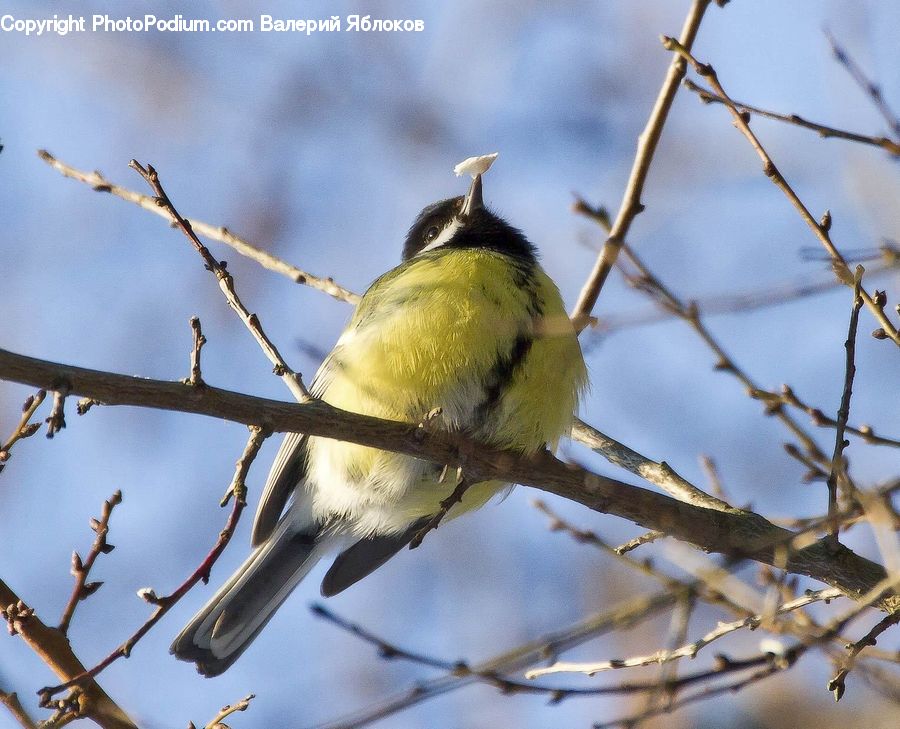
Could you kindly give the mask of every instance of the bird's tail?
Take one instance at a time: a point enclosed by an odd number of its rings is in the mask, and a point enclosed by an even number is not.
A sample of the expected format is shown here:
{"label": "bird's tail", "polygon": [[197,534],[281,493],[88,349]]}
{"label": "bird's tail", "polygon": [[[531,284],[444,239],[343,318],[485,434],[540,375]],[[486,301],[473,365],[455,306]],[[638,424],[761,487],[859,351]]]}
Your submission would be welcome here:
{"label": "bird's tail", "polygon": [[284,518],[269,539],[256,548],[226,583],[192,619],[175,639],[169,651],[179,659],[195,662],[200,673],[206,676],[216,676],[225,671],[245,650],[291,592],[322,556],[333,549],[333,543],[338,537],[314,525],[298,531],[295,524]]}

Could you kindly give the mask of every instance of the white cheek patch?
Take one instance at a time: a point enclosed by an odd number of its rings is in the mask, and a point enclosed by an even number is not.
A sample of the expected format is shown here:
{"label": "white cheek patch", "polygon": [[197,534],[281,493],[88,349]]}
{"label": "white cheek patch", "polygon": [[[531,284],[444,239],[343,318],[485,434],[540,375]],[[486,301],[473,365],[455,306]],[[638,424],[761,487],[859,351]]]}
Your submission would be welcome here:
{"label": "white cheek patch", "polygon": [[418,252],[416,256],[437,248],[449,242],[462,226],[462,222],[454,217],[451,223],[444,228],[436,238]]}

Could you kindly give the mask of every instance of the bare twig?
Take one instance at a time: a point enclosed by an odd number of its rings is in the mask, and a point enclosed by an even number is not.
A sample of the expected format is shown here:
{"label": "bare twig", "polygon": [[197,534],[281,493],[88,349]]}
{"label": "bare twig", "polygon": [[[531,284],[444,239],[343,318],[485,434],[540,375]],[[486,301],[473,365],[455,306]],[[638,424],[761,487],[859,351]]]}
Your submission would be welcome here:
{"label": "bare twig", "polygon": [[[733,117],[735,126],[742,132],[763,162],[764,173],[785,195],[822,244],[830,256],[835,273],[840,280],[850,287],[854,286],[854,279],[844,258],[831,239],[829,231],[831,226],[831,214],[826,212],[821,221],[817,221],[786,180],[749,126],[747,114],[740,111],[720,83],[716,73],[712,66],[699,62],[683,44],[671,37],[663,36],[662,41],[664,47],[688,61],[699,75],[707,80],[719,96],[723,98],[723,103]],[[876,338],[889,338],[900,347],[900,333],[884,312],[885,302],[879,301],[860,286],[860,295],[880,325],[879,329],[875,331]]]}
{"label": "bare twig", "polygon": [[237,466],[235,476],[229,489],[235,496],[230,514],[214,545],[198,567],[193,572],[174,592],[165,596],[157,596],[153,588],[143,588],[137,592],[141,598],[155,606],[153,613],[132,635],[92,668],[83,671],[61,684],[42,688],[39,693],[43,704],[47,702],[56,694],[75,686],[83,686],[120,658],[128,658],[133,648],[192,587],[201,581],[208,582],[211,570],[232,537],[246,503],[244,496],[246,489],[243,480],[250,462],[256,454],[266,434],[261,428],[253,426],[251,430],[251,435],[242,457]]}
{"label": "bare twig", "polygon": [[56,434],[66,427],[64,411],[65,402],[70,390],[64,382],[54,390],[53,406],[50,415],[45,421],[47,425],[46,437],[51,440]]}
{"label": "bare twig", "polygon": [[188,221],[180,215],[166,194],[161,184],[156,170],[149,164],[146,168],[133,159],[129,165],[141,175],[154,191],[159,206],[165,208],[177,226],[192,243],[204,262],[207,269],[215,275],[229,305],[239,316],[256,340],[274,367],[273,371],[282,379],[299,403],[308,401],[311,397],[305,386],[299,373],[294,372],[286,363],[275,346],[264,332],[257,316],[246,308],[235,291],[233,278],[227,270],[224,262],[217,261],[200,241]]}
{"label": "bare twig", "polygon": [[448,497],[441,501],[439,510],[415,535],[409,545],[409,549],[414,549],[418,548],[429,531],[436,529],[449,511],[456,504],[461,502],[464,495],[472,483],[465,477],[461,469],[458,469],[457,474],[456,485],[453,491]]}
{"label": "bare twig", "polygon": [[263,443],[272,433],[271,429],[258,426],[249,426],[251,434],[242,454],[236,463],[234,475],[230,484],[220,502],[220,506],[225,507],[232,497],[246,504],[246,479],[251,465],[255,459]]}
{"label": "bare twig", "polygon": [[[848,444],[844,437],[844,431],[848,422],[853,381],[856,369],[855,364],[855,347],[859,313],[862,306],[862,299],[860,295],[863,266],[857,266],[855,277],[854,293],[850,319],[848,336],[845,342],[846,358],[844,383],[840,406],[838,410],[834,449],[832,457],[831,468],[827,482],[828,490],[828,513],[831,518],[837,513],[838,484],[845,472],[843,453],[844,449]],[[839,526],[833,525],[830,535],[834,546],[837,546],[839,535]]]}
{"label": "bare twig", "polygon": [[[223,707],[209,723],[205,725],[204,729],[228,729],[227,725],[223,724],[222,720],[235,713],[246,711],[252,701],[255,697],[254,693],[249,695],[237,702]],[[196,729],[195,725],[191,722],[188,729]]]}
{"label": "bare twig", "polygon": [[846,688],[845,681],[847,676],[853,668],[859,654],[867,647],[876,645],[877,638],[888,629],[900,622],[900,609],[882,619],[859,640],[850,645],[848,654],[842,663],[837,673],[827,684],[827,689],[834,694],[835,701],[839,701],[844,694]]}
{"label": "bare twig", "polygon": [[[838,420],[830,417],[819,408],[811,405],[800,399],[792,388],[784,384],[780,392],[761,391],[753,393],[754,397],[772,402],[779,402],[796,408],[806,413],[814,425],[824,428],[837,428]],[[858,437],[867,444],[894,447],[900,448],[900,439],[878,435],[870,425],[853,426],[845,424],[845,432],[850,433]]]}
{"label": "bare twig", "polygon": [[21,703],[15,692],[6,692],[0,688],[0,701],[7,709],[13,717],[23,729],[38,729],[38,725],[29,715]]}
{"label": "bare twig", "polygon": [[109,528],[109,520],[114,507],[122,502],[122,494],[120,490],[116,490],[109,499],[105,500],[102,509],[100,519],[91,518],[90,523],[92,529],[96,535],[86,559],[82,560],[77,552],[73,552],[71,571],[75,578],[75,584],[67,604],[64,609],[57,629],[63,634],[67,634],[70,623],[78,603],[94,593],[103,583],[98,581],[87,583],[87,579],[97,557],[101,554],[109,554],[115,547],[106,541]]}
{"label": "bare twig", "polygon": [[576,417],[571,432],[571,437],[605,458],[610,462],[658,486],[665,492],[682,501],[707,508],[719,510],[733,510],[729,504],[709,495],[677,474],[665,461],[657,462],[651,460],[600,431]]}
{"label": "bare twig", "polygon": [[[750,112],[769,119],[780,121],[815,131],[821,138],[837,138],[878,147],[886,151],[893,156],[900,156],[900,143],[884,136],[865,135],[836,128],[810,121],[796,114],[783,114],[767,110],[739,101],[735,100],[734,104],[741,111]],[[683,83],[685,87],[697,94],[704,103],[727,103],[724,98],[686,78]]]}
{"label": "bare twig", "polygon": [[[703,312],[705,318],[724,314],[743,313],[778,306],[793,301],[826,293],[845,285],[831,275],[825,277],[818,274],[741,293],[723,292],[697,299],[697,308]],[[612,313],[598,317],[591,329],[591,337],[582,345],[587,352],[604,337],[629,328],[665,321],[676,317],[677,313],[660,307],[643,311]],[[867,269],[867,277],[871,280],[876,276],[900,270],[900,250],[890,244],[881,246],[878,262]],[[581,198],[573,204],[573,211],[585,215],[599,222],[603,219],[597,216],[598,209],[589,207]],[[607,222],[603,228],[608,229]]]}
{"label": "bare twig", "polygon": [[[660,307],[685,321],[705,343],[716,357],[715,369],[732,374],[751,396],[761,390],[745,371],[738,366],[704,322],[698,305],[694,302],[683,301],[656,276],[627,243],[623,247],[624,254],[637,271],[637,275],[625,274],[627,282],[656,301]],[[787,427],[800,442],[809,458],[823,465],[830,465],[830,462],[815,441],[795,419],[781,408],[767,408],[766,414],[775,417]],[[598,214],[598,209],[579,199],[574,207],[575,211],[588,217],[602,226],[607,225],[604,216]]]}
{"label": "bare twig", "polygon": [[[636,727],[642,722],[651,717],[671,712],[693,702],[705,700],[724,693],[735,693],[751,685],[793,666],[803,651],[788,651],[784,656],[775,657],[767,653],[755,659],[751,659],[736,663],[725,657],[721,657],[723,667],[729,671],[744,670],[754,666],[761,665],[765,666],[745,678],[719,685],[707,687],[690,695],[667,703],[649,707],[634,715],[606,722],[597,722],[592,725],[592,729],[611,729],[615,727]],[[724,672],[720,671],[711,677],[717,677]]]}
{"label": "bare twig", "polygon": [[614,550],[617,554],[622,555],[634,550],[645,544],[651,543],[665,536],[663,532],[653,530],[642,534],[614,548]]}
{"label": "bare twig", "polygon": [[[309,286],[325,293],[336,299],[355,305],[360,300],[360,296],[337,284],[330,278],[320,278],[298,268],[257,247],[233,233],[224,226],[216,226],[193,219],[186,219],[192,229],[201,236],[227,245],[240,254],[253,260],[265,268],[285,276],[297,283]],[[64,176],[88,185],[95,191],[104,192],[136,205],[165,219],[174,225],[177,222],[167,209],[159,206],[153,196],[144,195],[111,183],[99,172],[87,172],[79,170],[57,159],[45,150],[39,150],[38,154],[41,159]]]}
{"label": "bare twig", "polygon": [[8,439],[4,443],[0,443],[0,472],[2,472],[11,455],[10,450],[17,441],[33,436],[40,428],[40,423],[31,423],[30,419],[46,397],[46,391],[42,389],[35,394],[27,397],[22,408],[22,415],[17,425]]}
{"label": "bare twig", "polygon": [[[641,197],[650,166],[672,103],[686,71],[685,63],[673,58],[644,130],[638,138],[637,150],[622,202],[610,230],[610,234],[592,271],[584,285],[571,315],[579,332],[590,322],[590,315],[608,275],[614,265],[624,243],[633,220],[644,208]],[[681,32],[681,43],[687,48],[691,48],[710,0],[693,0]]]}
{"label": "bare twig", "polygon": [[[681,594],[672,612],[666,645],[669,651],[684,643],[686,639],[691,617],[697,602],[696,591],[688,590]],[[657,683],[658,687],[648,694],[645,701],[646,708],[651,709],[661,705],[669,705],[676,696],[678,689],[677,681],[679,664],[675,662],[663,663],[659,668]]]}
{"label": "bare twig", "polygon": [[[448,671],[459,677],[472,676],[499,689],[507,694],[522,693],[546,693],[554,695],[553,700],[557,702],[574,695],[582,696],[653,691],[661,685],[658,681],[631,683],[593,688],[564,688],[525,683],[509,679],[496,671],[485,671],[472,669],[467,661],[450,662],[402,648],[375,635],[370,631],[337,615],[323,606],[316,603],[311,609],[316,616],[326,620],[333,625],[376,647],[379,657],[387,660],[400,659],[428,667]],[[691,683],[707,678],[714,673],[721,673],[721,668],[713,672],[707,670],[685,677],[685,683]],[[680,595],[690,597],[694,592],[689,591]],[[525,678],[532,679],[532,671],[528,671]],[[730,670],[742,670],[748,666],[735,667]],[[550,674],[555,671],[538,669]]]}
{"label": "bare twig", "polygon": [[[526,678],[531,679],[554,673],[580,673],[591,676],[604,671],[667,663],[684,657],[693,658],[704,648],[715,641],[739,630],[746,629],[754,630],[763,624],[765,615],[758,614],[738,620],[719,624],[716,628],[694,641],[671,650],[661,650],[652,654],[597,662],[576,663],[572,662],[558,662],[550,666],[530,669],[526,674]],[[836,589],[825,589],[817,591],[809,591],[803,596],[780,606],[775,614],[784,615],[819,601],[829,601],[844,596]]]}
{"label": "bare twig", "polygon": [[900,119],[887,103],[882,95],[880,87],[869,79],[859,66],[839,44],[833,35],[826,29],[825,34],[835,58],[848,72],[857,84],[872,100],[895,136],[900,137]]}
{"label": "bare twig", "polygon": [[188,383],[194,386],[203,386],[205,384],[202,378],[201,363],[201,350],[207,341],[202,332],[201,323],[199,317],[193,316],[190,320],[190,324],[193,336],[193,341],[190,359],[190,374]]}
{"label": "bare twig", "polygon": [[718,498],[727,502],[726,496],[721,477],[715,460],[709,455],[704,454],[700,456],[700,464],[709,482],[711,492]]}
{"label": "bare twig", "polygon": [[[675,596],[666,591],[637,598],[568,627],[540,637],[523,645],[471,666],[463,662],[452,663],[453,670],[437,678],[416,683],[412,688],[355,714],[320,726],[319,729],[358,729],[424,701],[479,681],[494,681],[494,677],[505,680],[504,675],[521,670],[544,657],[556,655],[579,645],[591,639],[615,630],[627,629],[653,617],[675,603]],[[509,688],[516,684],[529,693],[545,693],[532,684],[510,681]]]}

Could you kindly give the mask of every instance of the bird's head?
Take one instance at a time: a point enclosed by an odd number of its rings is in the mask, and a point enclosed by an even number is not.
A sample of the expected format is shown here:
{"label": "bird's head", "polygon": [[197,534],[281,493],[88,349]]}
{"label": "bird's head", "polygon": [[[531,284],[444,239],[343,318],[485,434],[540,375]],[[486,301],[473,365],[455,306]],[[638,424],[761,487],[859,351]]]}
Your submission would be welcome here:
{"label": "bird's head", "polygon": [[440,248],[484,248],[527,260],[534,260],[535,252],[533,247],[521,232],[488,209],[483,203],[482,177],[479,173],[474,177],[467,195],[436,202],[424,208],[414,222],[407,235],[403,251],[404,262]]}

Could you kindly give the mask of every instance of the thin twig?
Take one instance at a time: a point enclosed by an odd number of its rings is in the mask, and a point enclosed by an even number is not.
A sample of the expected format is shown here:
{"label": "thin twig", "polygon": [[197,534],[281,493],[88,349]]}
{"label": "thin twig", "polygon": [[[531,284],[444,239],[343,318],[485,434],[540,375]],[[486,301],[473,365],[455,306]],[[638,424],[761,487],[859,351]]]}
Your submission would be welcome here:
{"label": "thin twig", "polygon": [[414,549],[418,548],[429,531],[436,529],[452,507],[461,502],[464,495],[472,483],[464,476],[460,468],[457,472],[457,478],[456,485],[452,493],[448,497],[441,501],[439,510],[431,518],[414,536],[410,542],[409,549]]}
{"label": "thin twig", "polygon": [[10,450],[17,441],[33,436],[40,428],[40,423],[30,423],[30,419],[46,397],[46,391],[41,389],[34,395],[28,396],[23,404],[21,417],[17,425],[6,442],[0,444],[0,472],[2,472],[11,455]]}
{"label": "thin twig", "polygon": [[246,308],[235,291],[233,278],[227,270],[224,262],[217,261],[200,241],[187,220],[180,215],[163,189],[156,170],[150,164],[145,168],[134,159],[128,164],[139,173],[154,191],[159,206],[165,208],[177,226],[191,242],[203,260],[207,269],[214,274],[229,305],[239,316],[256,340],[274,367],[273,371],[282,379],[299,403],[312,399],[299,373],[294,372],[287,364],[275,346],[264,332],[257,316]]}
{"label": "thin twig", "polygon": [[[641,596],[568,627],[543,636],[477,664],[453,663],[453,670],[437,678],[418,682],[411,688],[354,714],[319,726],[320,729],[358,729],[417,704],[443,694],[485,679],[492,675],[499,677],[524,669],[544,657],[553,656],[582,644],[591,639],[615,630],[626,630],[651,618],[674,604],[675,598],[670,592],[664,591],[651,596]],[[519,681],[523,691],[530,693],[545,693],[540,689],[534,691],[534,685]]]}
{"label": "thin twig", "polygon": [[70,623],[78,603],[94,593],[104,583],[96,581],[88,583],[87,579],[97,557],[101,554],[109,554],[116,547],[106,541],[109,529],[109,520],[114,507],[122,502],[122,494],[120,490],[116,490],[103,504],[100,519],[91,518],[90,525],[96,535],[86,559],[82,560],[77,551],[72,553],[72,573],[75,578],[75,583],[69,599],[63,611],[58,628],[63,635],[67,634]]}
{"label": "thin twig", "polygon": [[231,512],[213,547],[192,574],[171,594],[158,597],[152,588],[142,588],[137,592],[141,598],[155,606],[154,612],[129,638],[93,667],[58,685],[44,687],[38,692],[43,706],[54,695],[92,679],[120,658],[128,658],[133,648],[192,587],[201,581],[208,582],[212,568],[231,539],[246,503],[244,496],[246,488],[242,480],[267,434],[259,427],[251,426],[251,436],[236,469],[236,473],[228,492],[235,494]]}
{"label": "thin twig", "polygon": [[[716,73],[712,66],[699,62],[682,43],[671,37],[663,36],[662,41],[664,47],[689,62],[697,73],[708,81],[718,95],[722,97],[724,105],[732,115],[735,125],[747,139],[762,161],[765,175],[782,191],[825,248],[832,260],[832,266],[838,278],[848,286],[854,286],[854,280],[846,261],[831,239],[829,231],[831,226],[831,215],[827,211],[821,221],[817,221],[786,180],[749,126],[747,114],[739,110],[720,83]],[[860,293],[867,306],[881,326],[875,333],[876,338],[889,338],[900,347],[900,333],[887,316],[884,310],[885,302],[879,302],[861,286]]]}
{"label": "thin twig", "polygon": [[[623,247],[623,254],[637,271],[637,275],[625,274],[626,281],[655,300],[662,308],[685,321],[712,351],[716,358],[714,369],[732,374],[744,387],[746,392],[752,394],[761,390],[745,371],[738,366],[705,324],[699,306],[694,302],[683,301],[654,274],[627,243]],[[787,427],[801,443],[807,455],[815,461],[823,465],[831,464],[816,442],[792,416],[781,408],[766,409],[766,414],[775,417]],[[607,223],[603,216],[598,214],[598,209],[579,199],[574,207],[575,211],[593,220],[604,227]]]}
{"label": "thin twig", "polygon": [[727,498],[716,462],[710,455],[702,454],[700,457],[700,464],[709,482],[711,492],[718,498],[727,502]]}
{"label": "thin twig", "polygon": [[[644,208],[641,197],[646,179],[671,106],[687,67],[678,58],[673,58],[667,71],[666,76],[644,129],[638,138],[637,150],[622,202],[607,239],[593,269],[584,285],[571,315],[578,332],[588,325],[591,313],[607,277],[614,265],[634,219]],[[681,43],[687,48],[691,48],[710,0],[693,0],[681,32]]]}
{"label": "thin twig", "polygon": [[[661,650],[651,654],[622,659],[615,659],[606,661],[577,663],[573,662],[559,662],[549,666],[531,669],[526,672],[526,678],[532,679],[551,674],[562,673],[580,673],[590,676],[606,671],[668,663],[683,658],[693,658],[704,648],[715,641],[742,629],[754,630],[764,623],[765,617],[762,613],[727,623],[721,623],[715,628],[696,640],[671,650]],[[835,589],[830,588],[816,591],[809,591],[804,595],[779,607],[774,615],[784,615],[820,601],[829,601],[842,597],[842,593]]]}
{"label": "thin twig", "polygon": [[890,107],[882,95],[880,87],[869,79],[859,66],[839,44],[833,35],[826,28],[824,32],[829,43],[833,54],[838,62],[845,68],[857,84],[870,98],[887,123],[894,135],[900,137],[900,118]]}
{"label": "thin twig", "polygon": [[69,388],[67,384],[63,383],[54,390],[53,404],[50,415],[45,421],[47,425],[46,437],[51,440],[56,434],[66,427],[64,409],[66,399],[69,393]]}
{"label": "thin twig", "polygon": [[190,375],[187,382],[193,386],[203,386],[205,384],[202,378],[201,361],[201,352],[202,348],[207,342],[206,337],[203,335],[200,320],[197,316],[192,316],[190,320],[190,324],[192,331],[192,339],[193,343],[190,358]]}
{"label": "thin twig", "polygon": [[[827,415],[819,408],[811,405],[800,399],[796,394],[793,388],[787,385],[783,385],[780,392],[760,391],[753,393],[754,397],[772,402],[779,402],[796,408],[806,413],[814,425],[824,428],[836,428],[839,421]],[[845,425],[845,432],[850,433],[858,437],[867,444],[900,448],[900,439],[878,435],[872,426],[865,424],[858,426]]]}
{"label": "thin twig", "polygon": [[[663,684],[659,681],[632,682],[609,686],[586,688],[566,688],[545,686],[508,679],[496,669],[474,668],[464,661],[449,662],[405,650],[374,635],[369,631],[340,617],[320,606],[313,606],[315,614],[377,648],[381,658],[407,660],[418,664],[449,671],[447,676],[421,684],[403,698],[393,700],[355,717],[328,724],[333,729],[339,727],[346,729],[361,727],[397,712],[415,703],[476,680],[494,686],[506,694],[528,693],[549,694],[553,704],[571,697],[656,692]],[[713,669],[704,669],[671,681],[666,686],[674,691],[687,686],[718,678],[727,673],[744,671],[773,661],[771,656],[765,654],[736,662],[719,655]],[[506,671],[513,670],[510,664]],[[455,678],[457,683],[448,683]]]}
{"label": "thin twig", "polygon": [[[767,110],[739,101],[735,100],[734,104],[739,110],[753,113],[763,117],[787,123],[815,131],[822,138],[837,138],[878,147],[883,149],[893,156],[900,156],[900,143],[883,136],[865,135],[836,128],[810,121],[796,114],[783,114]],[[685,87],[697,94],[706,103],[727,104],[724,98],[686,78],[683,83]]]}
{"label": "thin twig", "polygon": [[833,693],[835,701],[839,701],[844,694],[846,688],[845,681],[847,676],[853,668],[858,656],[865,648],[876,645],[877,638],[888,629],[900,622],[900,609],[882,619],[859,640],[849,646],[849,653],[842,663],[837,673],[827,684],[827,689]]}
{"label": "thin twig", "polygon": [[[705,318],[726,314],[740,314],[781,305],[793,301],[826,293],[845,285],[832,275],[825,277],[814,275],[741,293],[722,292],[697,299],[697,307],[702,310]],[[605,337],[626,329],[665,321],[677,317],[676,313],[667,309],[659,307],[642,311],[614,313],[599,316],[591,328],[591,336],[583,345],[583,349],[587,352]],[[900,250],[892,245],[881,246],[880,261],[867,270],[867,276],[870,280],[877,276],[900,270]],[[594,208],[588,214],[581,208],[587,204],[579,198],[572,206],[574,212],[585,214],[599,222]],[[603,227],[608,230],[608,224]]]}
{"label": "thin twig", "polygon": [[[186,219],[192,229],[201,236],[227,245],[240,254],[253,260],[264,268],[285,276],[298,284],[306,285],[323,292],[337,299],[354,305],[358,303],[360,296],[337,284],[330,278],[320,278],[298,268],[251,244],[247,240],[236,235],[223,226],[216,226],[193,219]],[[38,154],[41,159],[64,176],[88,185],[95,191],[107,193],[138,206],[163,218],[173,224],[178,223],[167,209],[159,206],[153,196],[144,195],[111,183],[99,172],[86,172],[75,168],[57,159],[45,150],[39,150]]]}
{"label": "thin twig", "polygon": [[[782,657],[776,657],[769,655],[762,656],[753,663],[747,662],[740,666],[741,669],[763,664],[763,668],[744,678],[720,685],[707,687],[690,695],[667,703],[647,708],[635,715],[606,722],[596,722],[592,725],[592,729],[611,729],[615,727],[635,727],[648,718],[671,712],[693,702],[704,700],[725,693],[735,693],[751,685],[793,666],[800,654],[791,652]],[[733,665],[726,657],[726,666]]]}
{"label": "thin twig", "polygon": [[[204,729],[228,729],[227,725],[223,724],[222,720],[235,713],[246,711],[249,707],[251,701],[255,698],[255,694],[250,694],[238,702],[224,706],[209,723],[205,725]],[[188,729],[196,729],[195,725],[191,722]]]}
{"label": "thin twig", "polygon": [[634,550],[645,544],[651,543],[666,536],[663,532],[653,530],[644,533],[614,548],[614,550],[617,554],[622,555]]}
{"label": "thin twig", "polygon": [[[697,602],[695,591],[691,590],[682,593],[672,612],[666,645],[666,650],[671,650],[683,644],[686,640],[691,617]],[[668,662],[660,665],[657,679],[658,687],[646,696],[645,707],[649,709],[662,705],[669,706],[677,694],[678,688],[677,680],[679,664],[675,662]]]}
{"label": "thin twig", "polygon": [[[859,315],[863,300],[860,295],[863,266],[857,266],[855,277],[854,292],[848,334],[845,344],[846,356],[844,385],[839,409],[837,415],[837,423],[835,431],[835,443],[829,476],[827,481],[828,491],[828,515],[832,517],[837,513],[838,484],[845,472],[843,452],[848,443],[843,437],[849,416],[853,382],[855,374],[855,346]],[[839,527],[834,525],[830,533],[832,543],[836,548],[839,538]]]}

